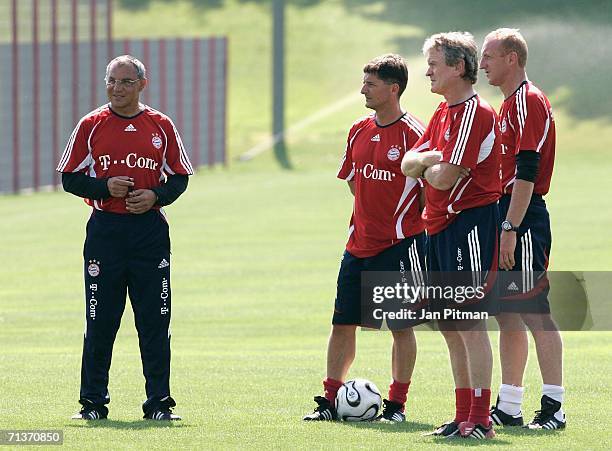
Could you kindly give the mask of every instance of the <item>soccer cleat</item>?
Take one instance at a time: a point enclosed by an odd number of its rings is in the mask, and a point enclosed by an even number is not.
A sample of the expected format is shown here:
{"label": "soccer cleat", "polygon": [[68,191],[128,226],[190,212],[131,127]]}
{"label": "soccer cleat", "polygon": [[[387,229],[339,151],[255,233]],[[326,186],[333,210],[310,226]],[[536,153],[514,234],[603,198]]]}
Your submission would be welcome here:
{"label": "soccer cleat", "polygon": [[499,403],[499,396],[495,405],[490,407],[490,416],[492,423],[498,426],[523,426],[524,423],[522,413],[515,415],[510,415],[501,410],[497,407]]}
{"label": "soccer cleat", "polygon": [[406,418],[404,413],[402,411],[403,405],[386,399],[384,399],[383,402],[384,406],[383,413],[376,418],[376,422],[377,421],[392,423],[398,423],[405,422]]}
{"label": "soccer cleat", "polygon": [[424,434],[430,436],[439,436],[447,438],[455,437],[459,435],[459,424],[453,420],[445,423],[440,426],[432,432]]}
{"label": "soccer cleat", "polygon": [[98,406],[94,405],[83,406],[80,411],[72,416],[71,419],[78,420],[96,420],[107,419],[108,410],[105,406],[101,405]]}
{"label": "soccer cleat", "polygon": [[171,409],[177,405],[175,401],[171,396],[166,396],[162,398],[153,397],[146,400],[142,407],[144,414],[143,419],[163,421],[178,420],[182,419],[179,415],[173,414]]}
{"label": "soccer cleat", "polygon": [[165,409],[161,409],[155,410],[147,414],[142,418],[150,420],[167,421],[172,421],[183,420],[179,415],[174,414],[170,408]]}
{"label": "soccer cleat", "polygon": [[303,418],[304,421],[333,421],[337,420],[337,413],[335,408],[330,402],[327,398],[320,396],[315,396],[314,400],[318,405],[315,409],[313,413],[305,416]]}
{"label": "soccer cleat", "polygon": [[479,423],[476,424],[466,421],[459,424],[459,433],[462,438],[485,439],[491,439],[495,437],[495,433],[492,423],[488,428]]}
{"label": "soccer cleat", "polygon": [[[535,430],[547,430],[564,429],[566,426],[566,419],[564,413],[560,413],[561,407],[561,403],[545,395],[541,399],[541,405],[542,409],[535,412],[536,414],[533,420],[528,424],[523,427],[525,428]],[[562,416],[562,419],[559,419],[558,416]]]}

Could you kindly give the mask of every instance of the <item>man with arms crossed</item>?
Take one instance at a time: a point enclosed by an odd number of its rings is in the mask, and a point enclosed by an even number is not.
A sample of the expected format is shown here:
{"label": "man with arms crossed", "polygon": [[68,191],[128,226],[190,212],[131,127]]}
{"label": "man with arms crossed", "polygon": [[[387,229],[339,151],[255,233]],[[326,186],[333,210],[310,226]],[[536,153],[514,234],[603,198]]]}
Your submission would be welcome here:
{"label": "man with arms crossed", "polygon": [[543,384],[541,407],[532,422],[525,426],[530,429],[563,429],[567,425],[562,407],[564,392],[562,381],[562,340],[557,327],[550,314],[547,279],[536,277],[546,271],[552,242],[549,217],[543,197],[549,190],[555,155],[555,125],[550,104],[545,95],[528,80],[525,69],[528,52],[527,43],[517,29],[500,28],[487,35],[482,51],[480,67],[484,69],[490,84],[499,87],[505,98],[500,110],[499,123],[502,139],[502,179],[503,195],[500,201],[501,229],[499,267],[519,276],[514,280],[505,282],[501,288],[508,297],[501,301],[502,312],[497,318],[500,328],[500,354],[502,370],[502,381],[496,406],[491,408],[491,417],[496,424],[515,426],[524,424],[521,409],[524,389],[522,382],[528,354],[528,338],[525,325],[529,328],[534,338]]}
{"label": "man with arms crossed", "polygon": [[[318,405],[314,412],[304,417],[305,421],[338,420],[334,405],[337,392],[342,385],[355,356],[357,326],[364,325],[367,319],[361,317],[361,271],[386,271],[420,273],[424,268],[424,226],[420,216],[420,186],[417,180],[402,176],[400,165],[405,152],[412,147],[423,133],[424,127],[414,116],[402,110],[399,99],[407,85],[408,71],[404,60],[398,55],[386,54],[365,64],[361,93],[365,96],[366,106],[376,112],[354,123],[348,135],[346,150],[337,177],[346,180],[354,197],[354,207],[349,230],[349,238],[339,271],[334,312],[327,353],[327,373],[323,383],[325,397],[314,397]],[[416,357],[416,341],[411,326],[423,321],[405,321],[401,330],[393,330],[392,365],[392,381],[381,419],[392,422],[405,422],[404,408]]]}
{"label": "man with arms crossed", "polygon": [[[438,106],[424,134],[414,148],[403,157],[402,170],[409,177],[423,177],[426,181],[426,204],[423,216],[427,230],[427,269],[431,276],[438,272],[455,273],[465,271],[464,275],[484,274],[483,282],[493,279],[497,265],[497,254],[499,217],[497,203],[501,190],[499,174],[500,166],[500,147],[496,134],[496,112],[472,89],[478,77],[477,47],[471,34],[460,32],[434,34],[424,42],[423,52],[427,59],[428,69],[426,75],[431,79],[431,91],[444,97],[445,101]],[[431,434],[447,437],[459,436],[479,439],[495,437],[489,417],[490,387],[492,374],[492,352],[484,321],[474,319],[458,321],[440,321],[440,327],[448,346],[455,385],[456,414],[454,419],[438,428]],[[495,313],[494,306],[481,303],[480,310]]]}
{"label": "man with arms crossed", "polygon": [[66,191],[83,198],[93,209],[87,225],[87,233],[83,252],[86,302],[86,324],[82,356],[80,398],[81,410],[72,419],[97,420],[107,418],[110,399],[108,384],[113,345],[129,292],[139,339],[147,399],[143,405],[144,418],[154,420],[176,420],[181,418],[171,412],[176,403],[170,395],[170,326],[171,304],[170,269],[170,242],[168,226],[161,207],[175,201],[185,190],[193,170],[177,130],[168,116],[138,102],[140,94],[147,84],[145,67],[139,60],[128,54],[112,59],[106,69],[105,83],[109,102],[83,117],[73,132],[57,168],[62,174],[62,183]]}

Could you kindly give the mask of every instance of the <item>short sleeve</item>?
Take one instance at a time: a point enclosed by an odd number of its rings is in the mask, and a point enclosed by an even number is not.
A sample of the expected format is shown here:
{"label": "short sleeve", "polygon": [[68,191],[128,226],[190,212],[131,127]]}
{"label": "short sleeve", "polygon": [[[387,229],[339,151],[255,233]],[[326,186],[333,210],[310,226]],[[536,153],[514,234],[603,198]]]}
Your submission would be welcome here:
{"label": "short sleeve", "polygon": [[429,127],[428,127],[423,134],[414,144],[410,150],[410,151],[415,152],[424,152],[430,150],[431,146],[430,145],[431,143],[429,131]]}
{"label": "short sleeve", "polygon": [[489,115],[485,114],[486,110],[478,108],[478,99],[475,97],[466,102],[462,112],[453,120],[449,129],[445,132],[448,137],[446,144],[442,150],[442,157],[441,161],[471,169],[475,168],[477,164],[481,146],[494,126],[495,118],[494,114]]}
{"label": "short sleeve", "polygon": [[550,125],[550,115],[547,106],[542,98],[536,94],[526,95],[524,90],[521,94],[516,96],[518,129],[516,146],[517,152],[524,151],[534,151],[539,152],[547,136]]}
{"label": "short sleeve", "polygon": [[353,180],[355,172],[353,167],[352,146],[354,140],[358,134],[361,129],[354,126],[351,129],[347,138],[347,140],[344,154],[341,160],[337,175],[337,178],[349,181]]}
{"label": "short sleeve", "polygon": [[408,130],[406,146],[406,151],[414,148],[424,134],[425,132],[425,128],[423,124],[417,119],[413,116],[407,113],[405,118],[401,119],[408,125]]}
{"label": "short sleeve", "polygon": [[423,152],[428,151],[432,149],[431,142],[433,133],[433,129],[438,120],[440,112],[440,107],[438,107],[430,119],[428,124],[425,128],[423,132],[418,138],[415,143],[411,146],[410,151],[417,152]]}
{"label": "short sleeve", "polygon": [[162,119],[162,127],[166,135],[166,149],[163,166],[165,174],[172,175],[176,174],[185,175],[192,175],[194,171],[178,131],[172,120],[166,117],[167,118]]}
{"label": "short sleeve", "polygon": [[65,173],[80,172],[89,166],[92,160],[91,154],[88,143],[88,138],[91,133],[92,124],[85,118],[81,119],[73,131],[66,146],[56,169],[58,172]]}

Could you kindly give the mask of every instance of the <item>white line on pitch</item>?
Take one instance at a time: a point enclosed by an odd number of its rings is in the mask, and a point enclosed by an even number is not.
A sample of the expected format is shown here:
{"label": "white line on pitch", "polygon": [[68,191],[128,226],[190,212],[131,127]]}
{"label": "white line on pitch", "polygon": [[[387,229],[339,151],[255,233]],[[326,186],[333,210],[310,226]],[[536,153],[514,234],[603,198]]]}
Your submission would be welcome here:
{"label": "white line on pitch", "polygon": [[284,133],[280,133],[270,137],[256,145],[242,154],[238,158],[239,161],[248,161],[260,154],[270,149],[285,136],[285,137],[310,125],[340,110],[362,98],[362,95],[358,93],[353,93],[319,110],[288,128]]}

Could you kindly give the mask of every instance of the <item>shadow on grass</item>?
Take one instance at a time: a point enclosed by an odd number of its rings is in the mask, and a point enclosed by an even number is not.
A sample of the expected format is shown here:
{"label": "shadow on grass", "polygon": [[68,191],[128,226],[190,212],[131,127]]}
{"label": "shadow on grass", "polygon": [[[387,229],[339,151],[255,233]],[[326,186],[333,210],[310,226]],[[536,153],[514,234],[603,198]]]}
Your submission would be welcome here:
{"label": "shadow on grass", "polygon": [[67,427],[76,428],[105,429],[145,430],[146,429],[175,428],[186,428],[194,426],[178,421],[160,421],[146,420],[136,420],[124,421],[118,420],[76,421],[71,422],[66,424]]}
{"label": "shadow on grass", "polygon": [[343,0],[343,4],[347,10],[375,19],[401,24],[414,24],[423,28],[429,33],[454,29],[466,29],[478,27],[479,23],[489,26],[501,26],[506,23],[529,16],[545,16],[550,19],[579,17],[590,22],[609,25],[609,12],[611,8],[609,0],[592,0],[584,2],[572,0],[515,0],[511,2],[499,0],[472,0],[468,2],[450,2],[446,0],[429,0],[425,3],[421,0],[389,0],[381,2],[374,6],[371,0]]}
{"label": "shadow on grass", "polygon": [[[135,11],[145,9],[149,7],[153,0],[119,0],[121,7]],[[188,0],[195,7],[205,9],[214,9],[223,7],[223,0]],[[323,0],[285,0],[285,3],[299,7],[306,7],[313,6],[321,2]],[[270,5],[273,0],[238,0],[242,3],[252,3],[264,5]],[[177,3],[183,0],[157,0],[167,3]]]}
{"label": "shadow on grass", "polygon": [[[608,123],[612,121],[612,96],[601,95],[608,84],[608,75],[612,69],[612,29],[609,18],[612,14],[612,2],[605,0],[578,1],[572,0],[516,0],[511,2],[504,0],[472,0],[468,2],[453,2],[446,0],[390,0],[374,2],[370,0],[340,0],[340,4],[349,14],[396,25],[398,33],[388,41],[391,48],[405,56],[419,56],[425,37],[433,33],[455,30],[467,30],[474,34],[480,45],[487,32],[499,27],[517,27],[521,29],[531,49],[527,69],[535,84],[551,97],[553,109],[564,108],[574,117],[582,120],[597,119]],[[203,12],[226,7],[223,0],[156,0],[172,4],[187,1]],[[152,0],[119,0],[120,7],[132,10],[144,9],[153,4]],[[287,4],[293,7],[306,9],[325,4],[322,0],[286,0]],[[242,4],[257,4],[269,9],[272,0],[237,0]],[[411,34],[407,36],[401,32],[407,25],[422,31],[422,36]],[[487,83],[484,75],[480,72],[480,85]]]}
{"label": "shadow on grass", "polygon": [[392,433],[403,432],[424,432],[434,430],[437,426],[432,424],[408,421],[401,423],[389,423],[377,421],[351,422],[346,421],[339,423],[344,426],[353,427],[357,429],[373,429],[382,432]]}
{"label": "shadow on grass", "polygon": [[502,439],[498,434],[494,439],[485,439],[481,440],[473,439],[466,439],[459,437],[448,438],[436,437],[432,437],[432,445],[439,445],[447,447],[462,447],[460,448],[469,447],[480,446],[493,447],[500,446],[507,447],[512,444],[510,441]]}
{"label": "shadow on grass", "polygon": [[492,440],[479,440],[455,438],[451,439],[446,439],[437,437],[433,437],[433,442],[437,444],[443,444],[446,446],[459,446],[463,447],[468,446],[477,446],[481,445],[494,446],[506,446],[513,443],[512,439],[520,437],[539,437],[546,436],[551,437],[560,433],[559,431],[547,430],[540,430],[536,431],[525,429],[521,427],[496,428],[496,437]]}
{"label": "shadow on grass", "polygon": [[[402,423],[385,423],[373,421],[374,422],[341,422],[340,424],[344,426],[353,427],[357,429],[373,429],[380,432],[387,433],[416,433],[420,432],[425,436],[439,426],[428,423],[414,422],[409,421]],[[463,447],[470,446],[479,446],[483,445],[490,446],[508,446],[511,442],[504,439],[504,435],[518,436],[527,435],[533,435],[533,433],[523,429],[524,432],[514,430],[518,428],[507,428],[512,431],[508,434],[504,431],[502,436],[498,435],[492,440],[482,440],[455,438],[447,438],[431,436],[432,445],[457,446]]]}
{"label": "shadow on grass", "polygon": [[558,434],[563,434],[563,431],[555,430],[532,430],[526,429],[522,427],[507,427],[503,428],[500,428],[495,431],[503,436],[514,437],[552,437]]}
{"label": "shadow on grass", "polygon": [[[607,78],[612,66],[612,44],[610,16],[612,12],[612,2],[605,0],[582,2],[571,0],[517,0],[510,2],[495,0],[473,0],[469,2],[450,2],[446,0],[428,0],[426,7],[421,0],[398,0],[381,2],[372,8],[370,0],[342,0],[348,12],[373,19],[417,27],[423,31],[423,36],[397,36],[389,41],[404,56],[420,56],[425,37],[434,33],[458,30],[471,31],[480,46],[488,31],[501,27],[520,28],[529,45],[528,75],[533,76],[533,82],[552,98],[553,108],[565,108],[575,118],[586,120],[595,119],[611,122],[612,97],[601,95],[608,83]],[[479,85],[488,83],[483,73],[479,71]]]}

